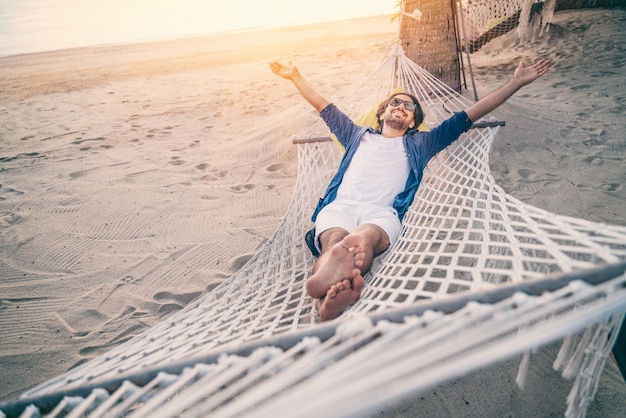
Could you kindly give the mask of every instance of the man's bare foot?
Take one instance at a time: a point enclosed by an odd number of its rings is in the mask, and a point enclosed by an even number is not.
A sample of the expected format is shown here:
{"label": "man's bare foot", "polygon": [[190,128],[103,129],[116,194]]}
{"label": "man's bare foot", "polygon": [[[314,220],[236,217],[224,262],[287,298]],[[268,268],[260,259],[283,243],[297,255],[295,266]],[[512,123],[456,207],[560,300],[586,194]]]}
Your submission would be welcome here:
{"label": "man's bare foot", "polygon": [[344,280],[331,286],[327,293],[326,297],[320,300],[318,308],[321,321],[325,321],[334,319],[341,315],[347,308],[358,301],[364,285],[364,281],[362,276],[359,274],[351,280]]}
{"label": "man's bare foot", "polygon": [[317,270],[306,282],[307,291],[310,296],[317,299],[325,297],[331,286],[341,282],[345,279],[351,280],[356,276],[361,274],[360,269],[365,256],[362,236],[349,234],[341,241],[332,246],[328,252],[321,255],[318,261],[319,266]]}

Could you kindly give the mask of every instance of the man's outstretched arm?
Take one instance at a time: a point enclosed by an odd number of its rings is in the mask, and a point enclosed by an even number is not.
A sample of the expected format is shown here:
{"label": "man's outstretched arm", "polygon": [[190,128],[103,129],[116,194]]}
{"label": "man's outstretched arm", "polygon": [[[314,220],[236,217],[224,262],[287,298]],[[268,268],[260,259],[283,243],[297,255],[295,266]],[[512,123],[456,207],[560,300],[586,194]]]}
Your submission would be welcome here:
{"label": "man's outstretched arm", "polygon": [[502,86],[481,99],[466,110],[469,119],[474,122],[492,111],[501,105],[521,88],[547,73],[552,63],[551,60],[543,59],[530,66],[526,67],[523,62],[520,62],[511,80]]}
{"label": "man's outstretched arm", "polygon": [[284,65],[276,61],[270,63],[270,69],[276,74],[286,79],[291,80],[305,99],[319,112],[325,108],[329,103],[329,101],[319,94],[316,90],[299,72],[296,66],[290,63],[286,65]]}

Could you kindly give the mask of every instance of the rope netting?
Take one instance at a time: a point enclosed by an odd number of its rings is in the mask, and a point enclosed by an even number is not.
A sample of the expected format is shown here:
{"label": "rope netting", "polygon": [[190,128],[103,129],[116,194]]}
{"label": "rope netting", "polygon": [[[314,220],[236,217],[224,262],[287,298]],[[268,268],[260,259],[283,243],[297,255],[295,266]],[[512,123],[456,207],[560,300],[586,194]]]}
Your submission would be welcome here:
{"label": "rope netting", "polygon": [[[304,243],[303,236],[311,226],[309,217],[339,161],[340,151],[321,122],[297,142],[299,171],[293,199],[279,227],[260,252],[228,280],[164,322],[107,353],[25,393],[21,402],[0,407],[8,415],[36,416],[37,411],[53,411],[50,416],[193,416],[296,415],[337,416],[357,412],[419,391],[476,368],[568,336],[558,363],[578,379],[569,401],[572,416],[586,409],[626,307],[624,265],[602,278],[597,284],[547,282],[546,293],[533,294],[528,284],[559,273],[577,273],[602,265],[626,261],[626,228],[557,215],[522,203],[504,192],[490,175],[488,155],[499,124],[494,120],[484,120],[431,161],[415,201],[406,217],[402,238],[375,263],[360,301],[344,316],[329,324],[319,324],[312,300],[306,294],[304,284],[314,261]],[[375,105],[399,85],[421,101],[430,129],[472,102],[447,87],[404,56],[397,45],[386,60],[338,106],[354,117],[364,112],[363,105]],[[467,302],[506,288],[524,291],[477,303]],[[463,301],[456,309],[445,310],[447,301]],[[341,396],[341,410],[333,396]]]}
{"label": "rope netting", "polygon": [[528,28],[532,29],[533,33],[537,32],[541,33],[551,21],[556,4],[556,0],[509,0],[503,1],[481,0],[461,0],[463,20],[464,39],[468,42],[469,52],[474,52],[491,40],[516,29],[519,37],[523,39],[528,36]]}

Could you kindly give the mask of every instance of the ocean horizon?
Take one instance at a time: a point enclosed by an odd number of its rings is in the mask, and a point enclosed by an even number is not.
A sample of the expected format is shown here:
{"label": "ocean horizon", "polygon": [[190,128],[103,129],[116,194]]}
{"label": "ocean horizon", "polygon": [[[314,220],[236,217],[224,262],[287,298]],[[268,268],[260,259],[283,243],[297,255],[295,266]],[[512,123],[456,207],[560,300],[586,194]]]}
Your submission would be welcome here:
{"label": "ocean horizon", "polygon": [[394,13],[394,0],[347,0],[339,7],[330,0],[321,0],[315,3],[278,0],[262,3],[255,0],[233,0],[228,3],[202,0],[41,0],[1,0],[0,5],[0,56],[6,56],[50,51],[81,47],[139,43],[237,32],[269,29],[343,20]]}

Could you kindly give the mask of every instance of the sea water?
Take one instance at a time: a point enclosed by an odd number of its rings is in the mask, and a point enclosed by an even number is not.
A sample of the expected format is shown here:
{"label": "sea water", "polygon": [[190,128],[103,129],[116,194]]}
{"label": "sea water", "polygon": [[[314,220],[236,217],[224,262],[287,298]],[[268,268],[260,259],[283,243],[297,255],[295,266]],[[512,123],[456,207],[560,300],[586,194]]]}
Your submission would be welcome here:
{"label": "sea water", "polygon": [[271,28],[394,13],[395,0],[318,0],[314,2],[302,0],[79,0],[0,0],[0,56],[96,45],[143,42],[236,31]]}

